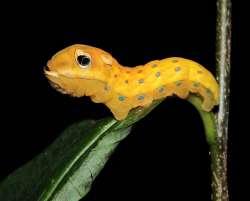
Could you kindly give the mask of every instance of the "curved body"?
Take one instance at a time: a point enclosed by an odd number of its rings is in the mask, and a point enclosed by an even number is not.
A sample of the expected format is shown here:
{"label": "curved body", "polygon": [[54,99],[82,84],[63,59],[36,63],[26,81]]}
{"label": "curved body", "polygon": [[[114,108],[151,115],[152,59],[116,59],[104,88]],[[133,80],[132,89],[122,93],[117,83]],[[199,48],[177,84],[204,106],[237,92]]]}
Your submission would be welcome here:
{"label": "curved body", "polygon": [[[70,94],[77,97],[84,96],[90,96],[93,101],[97,103],[104,103],[112,112],[117,120],[123,120],[131,109],[140,106],[148,106],[153,100],[174,95],[184,99],[188,97],[189,93],[195,93],[200,95],[203,99],[203,104],[202,106],[205,111],[210,111],[214,105],[218,105],[219,93],[219,87],[215,79],[211,73],[198,63],[187,59],[175,57],[159,60],[155,60],[143,65],[138,66],[131,68],[122,66],[108,53],[100,49],[84,45],[74,45],[60,51],[49,61],[45,70],[45,74],[52,83],[59,91]],[[82,69],[77,60],[79,53],[88,56],[92,62]]]}

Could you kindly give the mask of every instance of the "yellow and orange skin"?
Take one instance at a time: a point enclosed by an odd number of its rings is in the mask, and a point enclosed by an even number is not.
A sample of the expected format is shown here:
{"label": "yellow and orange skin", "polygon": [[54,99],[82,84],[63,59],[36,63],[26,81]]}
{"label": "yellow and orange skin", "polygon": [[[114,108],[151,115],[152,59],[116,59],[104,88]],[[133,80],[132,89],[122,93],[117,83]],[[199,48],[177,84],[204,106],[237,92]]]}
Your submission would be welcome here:
{"label": "yellow and orange skin", "polygon": [[[76,44],[68,47],[60,51],[56,54],[48,61],[47,66],[44,71],[47,77],[55,88],[62,92],[76,97],[89,96],[93,102],[105,104],[111,111],[117,120],[121,120],[125,118],[130,110],[139,106],[146,107],[154,100],[169,96],[176,95],[182,99],[186,99],[190,93],[195,93],[201,96],[203,100],[202,108],[206,111],[210,111],[214,106],[218,104],[219,94],[219,87],[213,75],[201,65],[193,61],[187,59],[176,57],[167,58],[162,60],[155,60],[143,65],[137,66],[132,68],[122,66],[108,53],[100,49],[86,45],[80,45]],[[91,56],[91,64],[86,68],[82,69],[77,60],[77,55],[79,51]]]}

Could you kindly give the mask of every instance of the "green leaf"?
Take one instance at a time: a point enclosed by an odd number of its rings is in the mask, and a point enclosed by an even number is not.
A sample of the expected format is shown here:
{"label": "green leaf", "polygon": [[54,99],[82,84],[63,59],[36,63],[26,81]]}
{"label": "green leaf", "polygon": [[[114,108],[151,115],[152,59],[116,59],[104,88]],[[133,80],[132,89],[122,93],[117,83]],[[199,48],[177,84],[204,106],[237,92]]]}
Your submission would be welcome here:
{"label": "green leaf", "polygon": [[118,121],[112,118],[107,118],[97,121],[89,120],[85,120],[74,124],[68,128],[41,154],[8,176],[0,185],[0,201],[77,201],[84,197],[90,189],[93,181],[99,173],[121,140],[125,138],[129,133],[133,124],[142,118],[163,100],[154,101],[148,108],[139,108],[132,111],[124,121]]}

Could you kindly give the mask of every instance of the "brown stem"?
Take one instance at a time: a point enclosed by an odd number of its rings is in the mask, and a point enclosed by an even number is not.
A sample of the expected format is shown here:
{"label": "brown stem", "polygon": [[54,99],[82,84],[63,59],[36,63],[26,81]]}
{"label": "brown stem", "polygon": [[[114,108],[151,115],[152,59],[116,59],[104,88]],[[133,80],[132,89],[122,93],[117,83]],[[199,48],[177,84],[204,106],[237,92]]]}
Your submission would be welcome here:
{"label": "brown stem", "polygon": [[227,150],[228,128],[229,105],[230,83],[230,73],[231,39],[231,0],[217,0],[217,5],[216,46],[216,62],[217,78],[219,82],[220,86],[220,99],[219,110],[217,114],[217,144],[210,147],[211,154],[212,182],[212,201],[228,201],[229,199],[228,193],[227,174]]}

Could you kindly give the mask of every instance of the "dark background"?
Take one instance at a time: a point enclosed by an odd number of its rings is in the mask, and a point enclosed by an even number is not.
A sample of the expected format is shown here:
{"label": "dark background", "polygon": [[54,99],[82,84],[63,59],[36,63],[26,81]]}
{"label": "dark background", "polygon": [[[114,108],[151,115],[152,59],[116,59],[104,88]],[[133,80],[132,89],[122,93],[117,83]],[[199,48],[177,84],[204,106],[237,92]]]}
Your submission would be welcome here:
{"label": "dark background", "polygon": [[[198,1],[192,0],[184,1],[178,1],[165,1],[165,5],[158,2],[145,3],[125,2],[117,1],[117,3],[80,1],[61,2],[55,5],[36,2],[27,4],[15,4],[8,6],[8,12],[2,18],[2,65],[1,88],[2,126],[0,146],[0,180],[17,168],[38,154],[56,139],[64,128],[78,120],[86,118],[92,118],[97,119],[111,115],[108,109],[102,104],[94,104],[87,98],[73,98],[60,94],[50,87],[42,72],[42,68],[53,54],[64,47],[77,43],[87,44],[101,48],[109,52],[123,65],[132,66],[143,64],[151,60],[175,56],[185,57],[199,62],[215,74],[215,33],[216,7],[215,0]],[[190,104],[183,100],[175,98],[168,98],[153,111],[147,117],[136,124],[132,132],[120,145],[94,183],[91,191],[84,200],[90,201],[99,200],[129,200],[133,199],[142,200],[182,200],[203,201],[210,200],[210,167],[208,151],[208,147],[205,141],[203,128],[197,112]],[[233,4],[233,43],[231,97],[229,137],[229,182],[231,200],[240,201],[246,192],[243,185],[245,166],[247,159],[245,137],[247,133],[242,131],[241,122],[244,111],[240,101],[241,99],[243,80],[241,76],[244,68],[240,63],[241,59],[240,46],[240,14],[237,4]]]}

